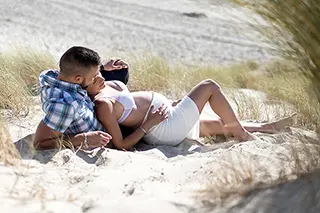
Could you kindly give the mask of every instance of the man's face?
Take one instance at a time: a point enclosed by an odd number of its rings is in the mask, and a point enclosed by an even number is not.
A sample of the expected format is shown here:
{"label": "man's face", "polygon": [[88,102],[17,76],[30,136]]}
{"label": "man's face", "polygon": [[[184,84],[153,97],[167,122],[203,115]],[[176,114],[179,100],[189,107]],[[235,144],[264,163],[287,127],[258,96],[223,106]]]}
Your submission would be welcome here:
{"label": "man's face", "polygon": [[100,71],[99,73],[94,80],[93,83],[88,86],[86,90],[89,96],[94,96],[100,92],[105,86],[104,82],[104,78],[102,77]]}
{"label": "man's face", "polygon": [[99,74],[100,73],[99,66],[92,66],[84,76],[82,76],[83,78],[81,84],[80,82],[80,86],[84,89],[85,89],[94,82],[94,80]]}

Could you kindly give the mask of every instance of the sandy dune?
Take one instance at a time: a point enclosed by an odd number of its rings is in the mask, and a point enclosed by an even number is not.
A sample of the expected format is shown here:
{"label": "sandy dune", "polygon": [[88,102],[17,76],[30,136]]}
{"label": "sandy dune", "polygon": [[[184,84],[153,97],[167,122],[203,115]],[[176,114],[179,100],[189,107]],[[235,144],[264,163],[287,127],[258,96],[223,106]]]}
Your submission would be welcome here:
{"label": "sandy dune", "polygon": [[[17,120],[11,119],[9,123],[10,132],[22,157],[23,166],[17,167],[6,167],[0,164],[0,205],[6,212],[91,212],[193,212],[197,213],[208,212],[289,212],[297,212],[314,213],[319,212],[319,173],[315,169],[319,164],[318,154],[320,149],[319,137],[314,133],[292,128],[288,128],[283,132],[274,135],[255,133],[262,140],[239,143],[229,142],[203,146],[196,141],[186,140],[176,147],[162,146],[155,147],[144,144],[138,144],[133,153],[107,149],[97,149],[92,152],[65,150],[50,150],[35,153],[31,147],[33,130],[43,115],[37,104],[26,118]],[[305,177],[295,180],[299,173],[315,171]],[[210,117],[209,107],[201,116]],[[281,181],[287,184],[277,186]],[[221,199],[228,193],[230,197]],[[296,161],[296,154],[300,160]]]}
{"label": "sandy dune", "polygon": [[[89,1],[75,0],[70,1],[56,0],[1,0],[0,17],[0,23],[1,27],[0,36],[1,43],[0,48],[4,49],[11,43],[29,45],[47,49],[57,57],[72,45],[84,45],[95,49],[104,55],[112,55],[122,53],[140,54],[146,52],[151,52],[169,59],[174,63],[182,61],[191,64],[201,63],[208,64],[220,64],[246,60],[267,60],[270,56],[265,50],[266,45],[243,20],[248,20],[249,12],[239,8],[231,7],[223,1],[168,0],[164,1],[146,0],[110,0],[106,1],[100,0]],[[190,13],[200,14],[200,17],[189,17]]]}
{"label": "sandy dune", "polygon": [[[310,158],[310,153],[303,153],[304,145],[298,139],[301,132],[294,130],[290,132],[274,135],[260,135],[264,142],[249,142],[233,145],[225,149],[216,149],[212,146],[205,149],[190,147],[187,141],[179,147],[148,147],[144,145],[137,146],[138,152],[125,152],[113,150],[94,150],[97,152],[88,154],[78,150],[77,155],[70,150],[40,152],[36,154],[26,151],[25,146],[22,152],[24,167],[1,167],[1,196],[0,203],[5,212],[151,212],[259,212],[299,212],[314,213],[319,212],[319,174],[266,190],[256,190],[246,196],[238,196],[237,191],[233,192],[231,197],[223,206],[219,199],[219,190],[238,183],[238,179],[252,177],[252,185],[279,179],[282,173],[290,174],[295,168],[290,157],[290,147],[294,146],[301,154],[303,162]],[[198,190],[214,190],[203,195]],[[230,180],[222,185],[219,181],[225,178]],[[21,140],[17,144],[22,145],[25,141]],[[295,179],[294,175],[290,176]]]}

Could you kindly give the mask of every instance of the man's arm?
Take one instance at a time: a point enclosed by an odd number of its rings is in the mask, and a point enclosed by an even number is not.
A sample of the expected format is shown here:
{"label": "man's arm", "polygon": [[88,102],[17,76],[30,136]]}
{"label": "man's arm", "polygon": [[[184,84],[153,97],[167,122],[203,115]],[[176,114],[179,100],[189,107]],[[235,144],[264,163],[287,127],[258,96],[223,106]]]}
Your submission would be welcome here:
{"label": "man's arm", "polygon": [[[63,138],[62,135],[64,134],[61,132],[55,131],[50,128],[42,121],[41,121],[37,128],[36,133],[35,131],[34,145],[35,149],[41,149],[39,150],[45,149],[49,149],[56,148],[59,146],[59,142],[62,142]],[[69,138],[70,142],[75,146],[79,146],[84,140],[84,134],[79,134],[77,135]]]}
{"label": "man's arm", "polygon": [[35,135],[34,142],[33,142],[35,149],[41,150],[46,149],[58,148],[60,145],[62,141],[67,141],[69,142],[75,147],[83,145],[84,139],[84,134],[88,134],[87,135],[88,146],[91,148],[106,146],[109,142],[111,138],[111,136],[107,133],[100,131],[94,131],[86,133],[80,133],[72,137],[62,137],[63,133],[61,132],[55,131],[50,128],[42,121],[41,121],[37,128]]}
{"label": "man's arm", "polygon": [[[62,103],[58,102],[56,103],[52,103],[45,108],[46,115],[45,116],[38,126],[35,134],[34,145],[35,149],[47,149],[56,148],[61,146],[61,142],[63,142],[63,134],[73,121],[75,117],[75,111],[74,107],[72,103]],[[74,138],[71,138],[71,143],[75,146],[82,145],[78,137],[84,137],[84,135],[78,135]]]}

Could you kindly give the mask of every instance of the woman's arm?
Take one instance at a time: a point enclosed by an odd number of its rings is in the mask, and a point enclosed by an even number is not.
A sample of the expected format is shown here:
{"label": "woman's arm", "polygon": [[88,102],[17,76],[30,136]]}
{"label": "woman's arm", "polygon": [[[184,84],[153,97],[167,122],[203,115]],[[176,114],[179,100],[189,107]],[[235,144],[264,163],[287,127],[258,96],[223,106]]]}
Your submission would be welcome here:
{"label": "woman's arm", "polygon": [[150,128],[159,123],[167,118],[167,112],[164,111],[167,109],[160,108],[154,113],[150,112],[147,121],[141,125],[141,128],[136,129],[133,133],[124,138],[121,132],[119,125],[117,121],[116,114],[112,102],[104,99],[105,100],[100,100],[96,101],[96,113],[99,120],[103,124],[107,131],[112,137],[112,142],[114,146],[118,149],[123,149],[127,150],[131,148],[142,139],[145,134],[143,130],[148,131]]}

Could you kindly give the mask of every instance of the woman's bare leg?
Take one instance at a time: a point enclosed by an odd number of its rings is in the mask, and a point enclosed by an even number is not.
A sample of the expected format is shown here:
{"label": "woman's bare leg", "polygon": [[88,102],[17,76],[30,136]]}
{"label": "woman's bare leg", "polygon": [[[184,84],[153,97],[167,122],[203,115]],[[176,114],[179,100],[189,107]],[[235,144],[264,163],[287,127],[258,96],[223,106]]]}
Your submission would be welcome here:
{"label": "woman's bare leg", "polygon": [[[285,129],[286,126],[289,126],[293,124],[295,113],[291,115],[278,120],[273,122],[264,123],[260,123],[246,122],[240,121],[241,124],[245,130],[252,133],[253,132],[271,133],[276,133]],[[203,137],[208,137],[221,134],[225,134],[227,130],[224,129],[224,125],[220,118],[211,118],[213,119],[208,119],[200,120],[200,136]]]}
{"label": "woman's bare leg", "polygon": [[245,130],[236,116],[231,106],[227,100],[220,87],[217,83],[212,80],[204,80],[194,87],[188,94],[188,95],[196,104],[200,113],[201,113],[206,103],[209,102],[212,109],[221,119],[223,126],[222,131],[226,131],[225,134],[229,133],[233,135],[237,139],[241,141],[250,140],[254,138],[249,132]]}
{"label": "woman's bare leg", "polygon": [[[208,137],[222,134],[226,135],[230,132],[226,129],[224,124],[223,123],[219,118],[214,118],[216,119],[208,119],[200,120],[200,137]],[[252,133],[253,132],[260,132],[271,133],[271,129],[266,127],[265,125],[266,124],[245,122],[246,123],[240,122],[240,123],[245,130]]]}
{"label": "woman's bare leg", "polygon": [[224,126],[223,122],[218,118],[214,118],[216,119],[210,119],[200,120],[200,137],[208,137],[216,135],[225,134],[226,132],[226,131],[223,126]]}
{"label": "woman's bare leg", "polygon": [[298,113],[294,113],[288,116],[272,122],[262,123],[245,122],[241,121],[242,126],[248,131],[251,132],[256,132],[271,133],[276,133],[284,130],[287,126],[291,126],[294,122],[294,118],[297,114]]}

